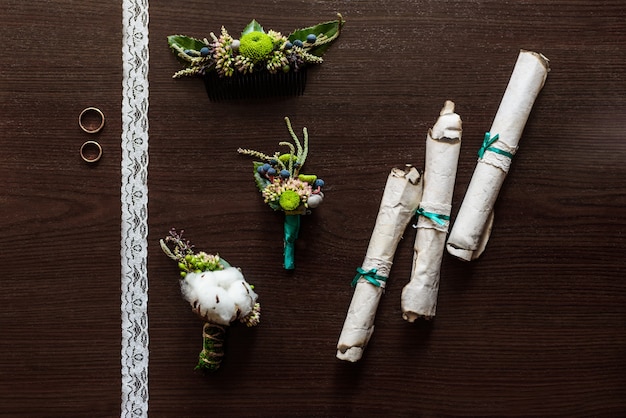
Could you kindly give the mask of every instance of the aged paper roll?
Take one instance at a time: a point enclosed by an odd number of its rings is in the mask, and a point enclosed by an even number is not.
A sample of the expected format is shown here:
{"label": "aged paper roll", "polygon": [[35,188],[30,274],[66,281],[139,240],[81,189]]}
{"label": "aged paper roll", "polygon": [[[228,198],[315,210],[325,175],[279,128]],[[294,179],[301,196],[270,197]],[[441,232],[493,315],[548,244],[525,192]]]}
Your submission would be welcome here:
{"label": "aged paper roll", "polygon": [[422,177],[423,193],[418,212],[417,231],[414,247],[413,267],[410,281],[403,289],[401,299],[402,315],[405,320],[413,322],[420,317],[431,318],[435,316],[439,286],[441,262],[445,247],[461,142],[462,130],[462,122],[460,116],[454,112],[455,104],[451,101],[446,101],[434,126],[428,132],[426,142],[425,171]]}
{"label": "aged paper roll", "polygon": [[386,281],[390,271],[397,246],[421,199],[422,191],[422,185],[419,173],[414,167],[408,166],[404,169],[393,168],[387,180],[376,221],[362,266],[357,271],[354,283],[355,289],[347,314],[337,347],[337,358],[348,361],[355,362],[361,358],[365,348],[374,330],[374,321],[378,304],[383,293]]}
{"label": "aged paper roll", "polygon": [[478,258],[483,251],[489,238],[493,221],[493,208],[501,187],[510,167],[511,159],[517,150],[519,141],[535,100],[544,85],[549,69],[549,60],[541,54],[534,52],[521,50],[509,82],[490,130],[485,136],[485,140],[479,152],[479,159],[447,242],[447,251],[460,259],[467,261]]}

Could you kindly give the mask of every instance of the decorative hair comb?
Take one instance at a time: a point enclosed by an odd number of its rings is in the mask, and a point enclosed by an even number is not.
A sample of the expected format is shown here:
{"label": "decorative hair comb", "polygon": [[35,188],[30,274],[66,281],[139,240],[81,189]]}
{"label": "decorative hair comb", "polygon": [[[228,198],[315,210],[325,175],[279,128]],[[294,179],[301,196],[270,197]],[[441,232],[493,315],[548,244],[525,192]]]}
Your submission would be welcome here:
{"label": "decorative hair comb", "polygon": [[189,241],[182,238],[183,231],[179,234],[172,228],[170,235],[160,241],[161,248],[167,256],[178,262],[178,266],[180,270],[180,283],[182,295],[190,304],[194,313],[205,322],[203,329],[203,348],[199,355],[198,363],[196,369],[215,371],[220,367],[224,352],[223,344],[227,328],[234,322],[238,320],[250,327],[258,325],[260,318],[260,305],[257,301],[257,295],[253,290],[253,286],[247,283],[239,269],[232,266],[217,255],[208,254],[202,251],[195,253]]}
{"label": "decorative hair comb", "polygon": [[277,96],[302,95],[306,84],[306,70],[308,65],[323,63],[322,55],[338,37],[345,21],[339,13],[338,19],[293,31],[288,37],[272,30],[266,32],[256,20],[252,20],[244,29],[238,39],[233,38],[223,26],[220,35],[210,34],[210,39],[198,39],[182,35],[168,35],[168,44],[186,68],[175,73],[173,77],[178,78],[185,76],[203,76],[207,93],[211,101]]}
{"label": "decorative hair comb", "polygon": [[299,233],[300,225],[300,216],[308,213],[307,209],[316,207],[322,203],[324,195],[321,190],[324,185],[324,181],[313,174],[301,174],[300,172],[306,160],[308,152],[308,134],[307,129],[303,127],[303,143],[300,142],[291,125],[289,118],[285,117],[286,124],[294,143],[280,141],[279,145],[288,147],[289,153],[276,152],[272,156],[257,151],[239,148],[238,153],[252,156],[261,160],[253,162],[255,182],[261,192],[265,202],[273,209],[285,212],[284,231],[284,269],[291,270],[295,268],[294,256],[295,250],[294,246]]}

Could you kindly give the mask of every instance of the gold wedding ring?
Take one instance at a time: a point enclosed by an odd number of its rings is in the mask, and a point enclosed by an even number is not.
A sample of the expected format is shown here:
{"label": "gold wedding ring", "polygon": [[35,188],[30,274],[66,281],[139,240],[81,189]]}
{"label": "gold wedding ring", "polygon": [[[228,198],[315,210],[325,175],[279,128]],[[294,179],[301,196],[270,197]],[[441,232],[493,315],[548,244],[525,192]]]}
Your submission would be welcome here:
{"label": "gold wedding ring", "polygon": [[83,143],[80,149],[80,155],[82,159],[88,163],[94,163],[101,159],[103,153],[102,148],[98,142],[94,141],[87,141]]}
{"label": "gold wedding ring", "polygon": [[93,134],[98,132],[103,129],[105,122],[105,118],[103,112],[99,109],[95,107],[87,107],[80,113],[79,120],[79,124],[82,130],[88,133]]}

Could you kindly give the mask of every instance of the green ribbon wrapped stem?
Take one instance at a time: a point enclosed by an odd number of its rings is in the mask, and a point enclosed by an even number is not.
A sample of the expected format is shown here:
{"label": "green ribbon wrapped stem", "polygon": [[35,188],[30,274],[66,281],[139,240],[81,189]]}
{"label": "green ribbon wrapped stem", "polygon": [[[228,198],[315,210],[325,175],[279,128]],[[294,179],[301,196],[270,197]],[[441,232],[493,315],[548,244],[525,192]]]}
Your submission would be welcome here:
{"label": "green ribbon wrapped stem", "polygon": [[295,268],[295,242],[298,237],[300,226],[300,215],[285,215],[284,228],[284,269],[291,270]]}

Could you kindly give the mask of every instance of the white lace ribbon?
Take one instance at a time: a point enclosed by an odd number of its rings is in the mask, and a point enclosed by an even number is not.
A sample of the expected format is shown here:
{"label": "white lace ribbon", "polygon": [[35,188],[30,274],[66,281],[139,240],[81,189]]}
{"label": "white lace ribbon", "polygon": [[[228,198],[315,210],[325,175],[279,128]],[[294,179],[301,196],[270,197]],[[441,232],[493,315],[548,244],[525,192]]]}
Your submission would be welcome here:
{"label": "white lace ribbon", "polygon": [[122,333],[121,364],[122,390],[121,417],[146,417],[148,406],[148,323],[147,313],[148,297],[148,281],[146,268],[148,227],[147,220],[148,110],[148,0],[123,0],[122,21],[123,38],[122,45],[123,76],[122,91],[122,119],[121,204],[121,311]]}

